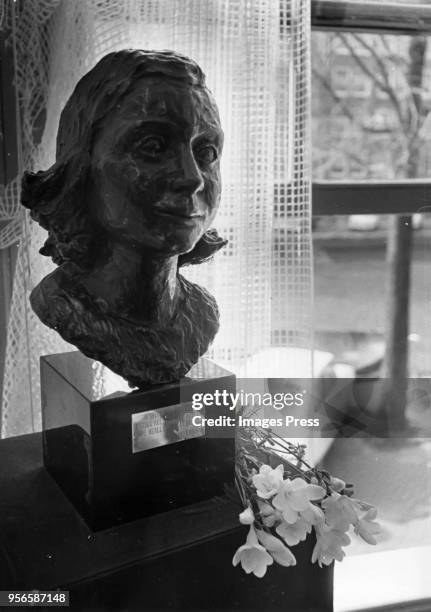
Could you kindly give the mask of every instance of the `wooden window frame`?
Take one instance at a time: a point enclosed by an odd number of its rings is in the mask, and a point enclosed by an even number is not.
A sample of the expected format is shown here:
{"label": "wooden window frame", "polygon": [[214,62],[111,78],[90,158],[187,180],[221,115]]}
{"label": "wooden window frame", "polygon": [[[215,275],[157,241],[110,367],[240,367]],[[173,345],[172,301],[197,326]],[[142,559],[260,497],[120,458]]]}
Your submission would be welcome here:
{"label": "wooden window frame", "polygon": [[391,2],[378,3],[359,0],[347,0],[343,1],[333,0],[311,0],[311,12],[312,28],[320,30],[375,33],[400,34],[431,34],[431,5],[409,4],[402,4]]}
{"label": "wooden window frame", "polygon": [[408,181],[372,181],[364,180],[360,182],[328,181],[313,182],[312,188],[313,216],[335,215],[380,214],[399,214],[406,215],[424,212],[431,212],[431,181],[412,179]]}

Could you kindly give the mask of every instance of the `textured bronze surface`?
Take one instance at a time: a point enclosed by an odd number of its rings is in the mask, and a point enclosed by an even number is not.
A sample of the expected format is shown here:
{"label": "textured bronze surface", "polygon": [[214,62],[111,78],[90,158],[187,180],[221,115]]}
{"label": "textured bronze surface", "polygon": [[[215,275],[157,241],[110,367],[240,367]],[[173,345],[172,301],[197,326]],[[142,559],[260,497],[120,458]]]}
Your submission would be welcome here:
{"label": "textured bronze surface", "polygon": [[100,361],[137,387],[174,381],[182,377],[208,348],[218,329],[218,310],[214,298],[204,289],[179,275],[180,266],[204,262],[225,244],[214,229],[209,229],[219,205],[221,188],[219,164],[223,141],[218,112],[201,70],[192,60],[169,51],[124,50],[107,55],[79,81],[61,115],[57,139],[56,163],[48,170],[23,175],[22,204],[31,210],[31,216],[48,231],[48,238],[40,252],[52,258],[59,268],[42,280],[31,294],[32,307],[41,320],[88,356]]}

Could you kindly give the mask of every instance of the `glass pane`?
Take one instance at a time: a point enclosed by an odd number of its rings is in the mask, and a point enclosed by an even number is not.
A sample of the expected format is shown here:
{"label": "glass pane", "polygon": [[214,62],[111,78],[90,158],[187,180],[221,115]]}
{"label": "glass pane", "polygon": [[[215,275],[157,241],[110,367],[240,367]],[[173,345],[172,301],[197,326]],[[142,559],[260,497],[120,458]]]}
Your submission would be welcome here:
{"label": "glass pane", "polygon": [[431,178],[431,43],[429,37],[313,31],[312,39],[313,103],[312,102],[313,170],[315,180],[363,180],[372,179],[387,180],[411,178]]}
{"label": "glass pane", "polygon": [[[347,612],[431,597],[431,586],[422,564],[431,552],[431,518],[430,503],[431,479],[430,402],[409,392],[406,403],[406,416],[409,424],[419,429],[402,439],[373,439],[337,437],[323,461],[323,468],[347,481],[354,483],[355,496],[376,505],[382,533],[375,548],[353,538],[343,563],[335,563],[334,586],[334,612]],[[333,353],[340,377],[345,376],[345,365],[350,366],[358,378],[380,376],[385,346],[385,333],[389,309],[387,293],[388,284],[387,243],[389,216],[319,216],[313,219],[315,266],[315,316],[317,347]],[[411,278],[409,295],[410,309],[408,340],[409,352],[409,376],[414,377],[431,377],[431,325],[430,320],[431,290],[431,219],[421,216],[414,218],[413,239],[410,264]],[[405,579],[406,567],[410,568],[411,579]],[[346,404],[346,414],[351,415],[350,408]]]}
{"label": "glass pane", "polygon": [[[313,217],[313,224],[315,287],[315,324],[318,348],[332,352],[338,362],[352,362],[361,374],[378,375],[384,350],[385,331],[389,312],[387,251],[389,216],[379,215]],[[429,214],[413,215],[413,234],[410,265],[409,318],[409,376],[413,378],[431,377],[431,218]]]}

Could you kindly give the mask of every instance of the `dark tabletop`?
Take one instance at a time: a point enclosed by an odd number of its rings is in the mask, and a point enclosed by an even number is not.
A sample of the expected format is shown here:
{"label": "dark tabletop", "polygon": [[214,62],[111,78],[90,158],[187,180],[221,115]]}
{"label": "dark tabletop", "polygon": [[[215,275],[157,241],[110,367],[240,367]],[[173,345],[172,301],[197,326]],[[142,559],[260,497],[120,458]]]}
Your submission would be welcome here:
{"label": "dark tabletop", "polygon": [[239,567],[233,569],[231,560],[236,548],[245,542],[246,528],[238,524],[238,507],[223,497],[94,533],[85,524],[42,466],[41,434],[33,434],[0,441],[0,590],[65,588],[71,590],[72,608],[82,610],[204,610],[277,610],[325,612],[332,610],[332,568],[321,569],[309,563],[313,542],[309,541],[294,548],[298,563],[294,569],[273,565],[262,580],[245,575]]}

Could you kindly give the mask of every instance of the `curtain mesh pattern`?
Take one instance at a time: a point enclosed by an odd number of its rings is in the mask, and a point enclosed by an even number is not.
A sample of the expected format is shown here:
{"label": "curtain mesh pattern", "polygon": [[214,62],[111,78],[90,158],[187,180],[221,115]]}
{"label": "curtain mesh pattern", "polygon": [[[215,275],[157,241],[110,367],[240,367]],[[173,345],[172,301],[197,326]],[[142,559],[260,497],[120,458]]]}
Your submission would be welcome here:
{"label": "curtain mesh pattern", "polygon": [[[14,18],[17,85],[21,114],[22,169],[45,169],[53,163],[59,114],[78,79],[106,53],[122,48],[173,49],[194,58],[202,67],[218,105],[225,134],[225,147],[222,163],[223,194],[215,225],[220,233],[230,242],[210,263],[185,269],[184,274],[208,288],[216,297],[221,310],[221,328],[210,353],[216,361],[246,375],[247,360],[259,350],[271,346],[308,346],[311,338],[311,244],[309,162],[309,1],[295,0],[103,0],[26,0]],[[37,253],[44,240],[44,232],[18,209],[18,184],[13,184],[2,200],[0,215],[10,221],[1,237],[0,248],[20,239],[20,246],[9,322],[3,400],[3,437],[40,429],[39,355],[75,349],[41,324],[29,308],[28,294],[53,265]],[[46,118],[41,140],[34,139],[42,120]],[[0,12],[13,4],[5,3]]]}

